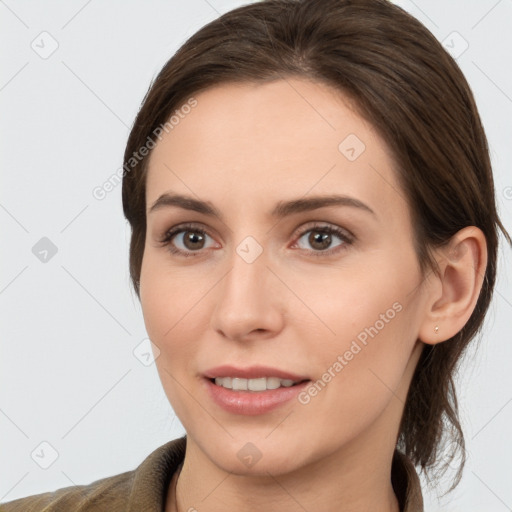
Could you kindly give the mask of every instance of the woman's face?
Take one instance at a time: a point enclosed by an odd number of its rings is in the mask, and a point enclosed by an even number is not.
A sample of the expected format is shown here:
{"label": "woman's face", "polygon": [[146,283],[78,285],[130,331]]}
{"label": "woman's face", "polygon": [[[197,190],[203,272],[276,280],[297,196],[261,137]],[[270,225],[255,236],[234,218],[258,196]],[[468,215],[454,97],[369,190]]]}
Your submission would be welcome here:
{"label": "woman's face", "polygon": [[[148,335],[161,352],[156,362],[165,393],[187,432],[188,442],[222,469],[240,474],[259,472],[285,473],[334,454],[371,453],[385,446],[394,447],[406,394],[422,345],[417,339],[426,309],[421,276],[413,245],[413,228],[404,195],[397,182],[388,150],[371,126],[346,106],[341,95],[321,84],[291,78],[265,84],[221,85],[196,95],[197,105],[183,110],[178,123],[155,145],[149,162],[146,193],[147,231],[140,281],[140,297]],[[179,229],[165,244],[160,243],[171,229]],[[217,386],[210,379],[216,376],[222,379]],[[289,386],[284,377],[299,383]]]}

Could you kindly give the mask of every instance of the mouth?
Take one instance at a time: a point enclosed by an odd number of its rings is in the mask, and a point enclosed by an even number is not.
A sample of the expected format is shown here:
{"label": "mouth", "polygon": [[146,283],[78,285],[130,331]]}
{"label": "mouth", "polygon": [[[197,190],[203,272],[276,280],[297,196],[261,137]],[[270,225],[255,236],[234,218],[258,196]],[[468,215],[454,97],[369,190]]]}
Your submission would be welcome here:
{"label": "mouth", "polygon": [[245,378],[226,376],[228,377],[218,377],[208,379],[217,386],[234,391],[239,391],[260,392],[282,388],[289,388],[309,381],[309,379],[303,379],[295,381],[291,379],[284,379],[276,377]]}
{"label": "mouth", "polygon": [[207,394],[217,406],[232,414],[253,416],[266,414],[281,406],[292,403],[298,394],[311,382],[310,378],[275,368],[260,366],[254,366],[246,368],[239,368],[229,365],[225,365],[208,370],[202,375]]}

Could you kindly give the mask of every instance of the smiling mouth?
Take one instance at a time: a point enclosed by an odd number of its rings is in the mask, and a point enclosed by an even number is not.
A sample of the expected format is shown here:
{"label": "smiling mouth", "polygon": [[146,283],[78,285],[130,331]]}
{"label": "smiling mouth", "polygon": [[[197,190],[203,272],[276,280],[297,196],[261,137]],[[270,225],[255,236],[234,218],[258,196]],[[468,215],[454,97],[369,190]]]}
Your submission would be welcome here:
{"label": "smiling mouth", "polygon": [[208,379],[217,386],[234,391],[240,391],[259,392],[283,388],[288,388],[308,381],[309,379],[298,381],[294,381],[290,379],[283,379],[276,377],[247,378],[229,377],[217,377]]}

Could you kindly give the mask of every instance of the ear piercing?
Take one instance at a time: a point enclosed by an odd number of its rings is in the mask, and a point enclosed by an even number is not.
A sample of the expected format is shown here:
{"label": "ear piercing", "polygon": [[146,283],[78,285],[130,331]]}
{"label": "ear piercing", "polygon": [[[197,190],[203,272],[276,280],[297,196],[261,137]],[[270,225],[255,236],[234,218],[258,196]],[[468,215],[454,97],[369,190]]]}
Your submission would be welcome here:
{"label": "ear piercing", "polygon": [[437,335],[439,331],[439,327],[436,325],[434,329],[434,331]]}

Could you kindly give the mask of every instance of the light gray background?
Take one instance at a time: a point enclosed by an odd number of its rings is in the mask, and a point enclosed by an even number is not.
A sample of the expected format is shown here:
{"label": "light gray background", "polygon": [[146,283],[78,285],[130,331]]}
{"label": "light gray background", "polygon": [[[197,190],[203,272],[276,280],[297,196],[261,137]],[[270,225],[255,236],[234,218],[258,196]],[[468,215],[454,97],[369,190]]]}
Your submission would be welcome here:
{"label": "light gray background", "polygon": [[[146,335],[139,303],[129,286],[128,269],[129,228],[122,214],[120,185],[100,202],[91,193],[120,167],[128,131],[151,80],[182,42],[208,21],[245,2],[216,0],[134,2],[85,0],[43,2],[0,0],[1,60],[0,95],[2,131],[0,209],[2,260],[0,271],[0,306],[2,313],[0,367],[0,502],[75,484],[82,484],[135,468],[154,448],[184,433],[163,392],[154,364],[145,365]],[[510,435],[512,420],[511,333],[512,295],[510,279],[510,247],[500,249],[500,278],[477,352],[468,356],[459,388],[469,459],[461,486],[446,499],[437,500],[435,490],[424,489],[426,511],[503,511],[512,509],[512,443]],[[474,92],[490,142],[499,210],[510,231],[512,224],[512,74],[510,65],[512,0],[452,1],[403,0],[398,3],[425,24],[438,39],[450,45]],[[59,251],[43,263],[31,249],[45,236]]]}

